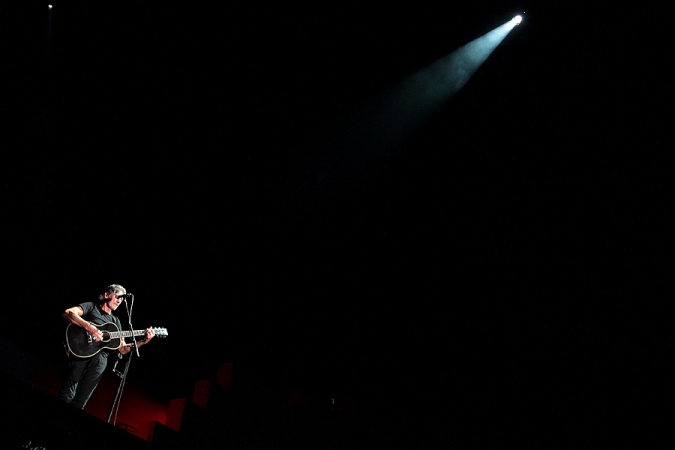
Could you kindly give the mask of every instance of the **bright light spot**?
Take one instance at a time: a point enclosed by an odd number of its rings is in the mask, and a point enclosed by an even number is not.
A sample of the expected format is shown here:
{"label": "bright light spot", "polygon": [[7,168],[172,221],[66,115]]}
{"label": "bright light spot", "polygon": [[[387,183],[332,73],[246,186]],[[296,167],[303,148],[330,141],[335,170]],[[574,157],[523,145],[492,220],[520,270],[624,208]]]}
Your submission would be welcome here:
{"label": "bright light spot", "polygon": [[49,4],[48,7],[50,10],[53,8],[53,5]]}
{"label": "bright light spot", "polygon": [[515,23],[517,25],[521,23],[523,19],[521,15],[518,15],[514,17],[513,20]]}

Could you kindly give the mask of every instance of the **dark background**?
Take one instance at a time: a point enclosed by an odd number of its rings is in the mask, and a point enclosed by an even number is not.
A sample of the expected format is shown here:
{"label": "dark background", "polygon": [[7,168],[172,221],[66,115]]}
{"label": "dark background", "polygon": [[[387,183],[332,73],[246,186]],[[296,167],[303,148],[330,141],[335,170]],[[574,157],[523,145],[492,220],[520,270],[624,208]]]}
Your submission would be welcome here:
{"label": "dark background", "polygon": [[[233,361],[256,373],[277,393],[300,387],[318,400],[353,397],[357,410],[396,424],[418,424],[453,435],[485,423],[506,424],[519,431],[544,421],[574,437],[606,423],[627,434],[660,427],[673,384],[668,367],[672,351],[671,303],[672,143],[672,56],[665,27],[673,6],[655,1],[634,9],[575,7],[567,2],[485,2],[369,7],[344,4],[220,6],[70,3],[52,9],[50,30],[46,4],[2,9],[2,173],[3,337],[46,361],[58,358],[62,309],[96,297],[110,283],[119,283],[135,294],[134,325],[168,327],[169,337],[147,347],[131,372],[160,396],[183,395],[194,378],[210,373],[218,362]],[[401,79],[523,12],[525,17],[458,94],[406,142],[363,160],[339,144],[345,122],[361,105]]]}

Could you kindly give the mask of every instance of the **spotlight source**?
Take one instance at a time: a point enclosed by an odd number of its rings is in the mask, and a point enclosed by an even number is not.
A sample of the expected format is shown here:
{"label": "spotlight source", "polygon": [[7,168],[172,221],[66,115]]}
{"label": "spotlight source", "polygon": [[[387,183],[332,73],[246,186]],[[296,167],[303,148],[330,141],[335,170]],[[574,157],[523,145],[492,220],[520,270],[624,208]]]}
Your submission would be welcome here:
{"label": "spotlight source", "polygon": [[515,25],[519,25],[522,21],[523,19],[521,15],[518,15],[514,17],[513,20],[515,24]]}

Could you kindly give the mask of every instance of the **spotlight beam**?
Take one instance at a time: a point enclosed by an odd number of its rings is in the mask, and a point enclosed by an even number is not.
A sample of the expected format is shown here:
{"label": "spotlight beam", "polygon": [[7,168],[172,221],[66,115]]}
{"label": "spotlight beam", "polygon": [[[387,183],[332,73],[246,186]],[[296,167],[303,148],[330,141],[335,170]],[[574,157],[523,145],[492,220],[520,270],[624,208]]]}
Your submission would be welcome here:
{"label": "spotlight beam", "polygon": [[328,153],[324,155],[319,164],[317,177],[321,177],[312,184],[316,186],[325,186],[335,179],[354,180],[367,174],[372,166],[382,164],[381,160],[397,147],[405,144],[426,121],[443,107],[469,80],[476,71],[510,32],[516,26],[522,21],[522,17],[518,16],[413,74],[388,91],[380,95],[351,119],[340,126],[340,132],[330,143]]}

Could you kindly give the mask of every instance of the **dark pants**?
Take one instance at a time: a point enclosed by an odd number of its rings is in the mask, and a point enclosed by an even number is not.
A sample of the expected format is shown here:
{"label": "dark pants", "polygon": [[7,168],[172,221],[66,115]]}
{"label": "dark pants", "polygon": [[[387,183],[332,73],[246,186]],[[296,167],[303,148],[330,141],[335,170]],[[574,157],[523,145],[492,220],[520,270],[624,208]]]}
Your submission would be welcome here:
{"label": "dark pants", "polygon": [[70,359],[68,363],[68,372],[59,392],[58,398],[80,409],[83,409],[100,380],[107,365],[108,357],[100,353],[86,359]]}

